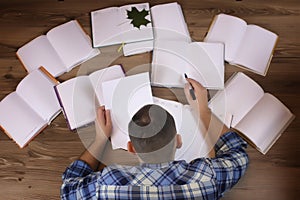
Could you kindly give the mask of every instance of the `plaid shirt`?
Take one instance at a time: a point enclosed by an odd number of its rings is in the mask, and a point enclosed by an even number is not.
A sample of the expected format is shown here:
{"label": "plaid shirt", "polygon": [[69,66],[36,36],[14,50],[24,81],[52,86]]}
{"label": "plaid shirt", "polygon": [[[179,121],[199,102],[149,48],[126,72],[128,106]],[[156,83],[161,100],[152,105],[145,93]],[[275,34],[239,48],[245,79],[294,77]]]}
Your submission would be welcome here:
{"label": "plaid shirt", "polygon": [[227,190],[237,183],[240,178],[244,173],[248,164],[248,157],[245,151],[247,144],[235,132],[228,132],[221,137],[215,146],[216,154],[216,158],[202,158],[196,159],[189,163],[182,161],[173,161],[168,163],[154,164],[142,164],[139,166],[125,166],[115,165],[109,166],[98,172],[94,172],[84,161],[77,160],[68,167],[63,175],[63,183],[61,189],[61,198],[64,199],[210,199],[219,199],[223,194]]}

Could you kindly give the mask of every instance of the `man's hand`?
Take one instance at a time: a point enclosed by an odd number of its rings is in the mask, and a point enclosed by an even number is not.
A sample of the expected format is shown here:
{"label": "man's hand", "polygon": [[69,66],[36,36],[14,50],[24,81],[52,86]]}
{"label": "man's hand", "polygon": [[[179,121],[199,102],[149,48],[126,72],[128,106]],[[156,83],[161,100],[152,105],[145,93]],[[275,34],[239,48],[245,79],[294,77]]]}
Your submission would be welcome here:
{"label": "man's hand", "polygon": [[[187,79],[188,83],[186,83],[184,91],[187,99],[189,103],[194,109],[198,110],[199,114],[209,113],[210,113],[210,109],[208,107],[207,89],[202,86],[199,82],[195,80],[190,78],[186,78],[186,81]],[[191,84],[194,89],[194,91],[196,98],[196,100],[193,100],[189,92],[190,86]]]}
{"label": "man's hand", "polygon": [[96,132],[96,137],[100,137],[104,135],[108,138],[111,136],[112,130],[112,124],[110,112],[109,110],[105,110],[105,108],[104,106],[100,106],[97,111],[97,117],[95,122]]}
{"label": "man's hand", "polygon": [[88,148],[85,152],[83,152],[79,159],[85,162],[95,171],[101,166],[102,169],[104,165],[100,162],[103,152],[107,143],[108,139],[111,135],[112,129],[112,123],[110,114],[109,110],[105,110],[105,106],[102,106],[97,109],[97,117],[95,121],[96,136],[94,141]]}

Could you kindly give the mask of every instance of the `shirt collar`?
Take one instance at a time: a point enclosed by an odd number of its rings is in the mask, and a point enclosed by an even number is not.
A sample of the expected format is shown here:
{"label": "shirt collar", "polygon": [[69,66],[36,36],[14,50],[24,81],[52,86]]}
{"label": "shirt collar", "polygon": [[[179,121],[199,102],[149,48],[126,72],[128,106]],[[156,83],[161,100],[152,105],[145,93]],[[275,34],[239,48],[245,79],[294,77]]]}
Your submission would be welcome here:
{"label": "shirt collar", "polygon": [[153,169],[156,169],[169,167],[173,165],[175,165],[173,164],[177,161],[169,161],[171,162],[159,163],[144,163],[140,164],[141,167],[145,167]]}

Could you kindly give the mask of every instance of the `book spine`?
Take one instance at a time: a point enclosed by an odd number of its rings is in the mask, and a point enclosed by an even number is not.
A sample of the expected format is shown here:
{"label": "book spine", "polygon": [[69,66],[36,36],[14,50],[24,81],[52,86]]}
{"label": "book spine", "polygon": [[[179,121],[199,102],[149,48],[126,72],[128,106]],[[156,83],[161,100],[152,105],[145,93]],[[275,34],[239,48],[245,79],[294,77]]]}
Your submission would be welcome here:
{"label": "book spine", "polygon": [[67,123],[68,128],[72,131],[73,131],[73,130],[70,125],[69,121],[67,117],[66,112],[63,105],[62,101],[60,97],[59,92],[57,88],[57,84],[55,87],[54,85],[54,90],[56,95],[61,108],[62,109],[63,115]]}
{"label": "book spine", "polygon": [[214,25],[217,19],[218,15],[215,15],[210,23],[209,27],[206,33],[205,33],[203,41],[205,42],[209,39],[208,36],[209,38],[209,33],[212,28]]}
{"label": "book spine", "polygon": [[279,38],[278,36],[275,42],[274,46],[270,55],[266,68],[263,74],[263,76],[266,76],[268,70],[270,66],[271,62],[272,59],[275,51],[275,49],[278,43],[279,39]]}
{"label": "book spine", "polygon": [[1,130],[11,139],[12,139],[11,135],[8,133],[4,127],[0,125],[0,130]]}
{"label": "book spine", "polygon": [[42,66],[38,68],[40,69],[39,70],[45,74],[55,85],[58,85],[60,83],[55,77],[51,75],[49,71],[48,71]]}
{"label": "book spine", "polygon": [[26,66],[21,58],[18,54],[18,52],[16,52],[16,55],[19,60],[21,63],[21,65],[26,72],[29,73],[29,71],[26,67]]}
{"label": "book spine", "polygon": [[47,122],[46,124],[39,129],[23,146],[19,146],[21,145],[17,144],[20,148],[23,148],[27,146],[36,136],[44,131],[48,126]]}
{"label": "book spine", "polygon": [[121,68],[124,74],[125,76],[126,74],[126,73],[125,69],[122,64],[119,64],[119,65]]}

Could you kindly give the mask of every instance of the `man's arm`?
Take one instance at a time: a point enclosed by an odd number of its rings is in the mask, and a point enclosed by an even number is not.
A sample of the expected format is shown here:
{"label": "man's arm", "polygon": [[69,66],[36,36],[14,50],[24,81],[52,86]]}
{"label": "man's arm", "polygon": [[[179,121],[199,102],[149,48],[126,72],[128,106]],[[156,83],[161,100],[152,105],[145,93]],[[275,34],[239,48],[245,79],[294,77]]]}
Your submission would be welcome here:
{"label": "man's arm", "polygon": [[99,164],[103,164],[99,161],[101,158],[109,137],[110,137],[112,129],[112,124],[111,120],[110,111],[105,109],[104,105],[97,109],[97,118],[95,122],[96,134],[96,136],[94,142],[90,145],[88,149],[82,153],[82,154],[79,158],[79,160],[81,160],[88,164],[94,171],[98,170]]}
{"label": "man's arm", "polygon": [[217,142],[215,146],[216,155],[215,158],[210,159],[211,164],[212,168],[215,172],[215,176],[218,189],[218,195],[221,197],[226,190],[228,190],[234,186],[244,174],[248,166],[249,160],[248,156],[246,152],[247,144],[237,133],[233,132],[229,132],[221,136],[221,137]]}
{"label": "man's arm", "polygon": [[188,101],[191,106],[196,110],[200,120],[198,124],[200,129],[204,128],[205,136],[204,135],[207,145],[212,149],[209,153],[209,157],[215,157],[215,152],[214,147],[218,139],[224,134],[230,130],[211,112],[211,111],[208,106],[207,89],[203,87],[200,83],[190,78],[187,78],[187,81],[193,86],[196,99],[194,100],[190,97],[188,85],[186,85],[185,90],[185,94]]}
{"label": "man's arm", "polygon": [[67,168],[62,177],[63,183],[61,187],[61,199],[76,199],[80,198],[89,199],[95,197],[98,180],[98,176],[94,175],[93,172],[103,165],[100,161],[103,151],[111,134],[112,127],[110,115],[110,112],[103,107],[100,107],[97,111],[97,118],[95,121],[96,135],[95,140],[86,151],[82,153],[78,160],[75,161]]}
{"label": "man's arm", "polygon": [[245,150],[248,144],[240,137],[236,133],[229,130],[210,110],[208,106],[207,91],[203,86],[196,81],[192,79],[187,79],[194,89],[196,100],[192,100],[189,94],[188,88],[185,88],[185,92],[188,100],[192,107],[198,111],[200,120],[202,122],[205,129],[207,131],[206,140],[212,147],[210,154],[211,159],[210,160],[212,168],[215,172],[216,180],[218,188],[218,196],[221,197],[225,191],[229,189],[238,182],[238,181],[245,172],[249,162],[247,154]]}

